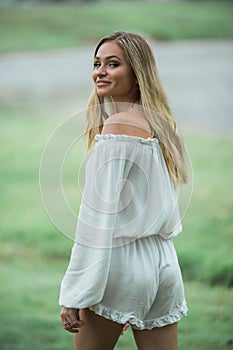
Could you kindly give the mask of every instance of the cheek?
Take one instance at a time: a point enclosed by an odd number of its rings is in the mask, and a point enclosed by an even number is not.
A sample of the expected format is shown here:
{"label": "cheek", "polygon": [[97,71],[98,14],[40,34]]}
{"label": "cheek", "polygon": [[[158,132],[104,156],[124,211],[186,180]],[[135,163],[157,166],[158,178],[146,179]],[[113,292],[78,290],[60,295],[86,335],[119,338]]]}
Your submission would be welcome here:
{"label": "cheek", "polygon": [[128,73],[128,81],[129,81],[131,85],[136,85],[137,84],[137,80],[135,75],[133,71],[131,69]]}
{"label": "cheek", "polygon": [[125,69],[121,71],[119,75],[124,83],[128,85],[133,85],[136,80],[134,75],[132,71],[128,69]]}
{"label": "cheek", "polygon": [[112,72],[111,77],[116,81],[120,83],[124,83],[124,84],[128,81],[129,77],[128,76],[128,72],[124,69],[120,69],[116,71],[114,71]]}
{"label": "cheek", "polygon": [[97,72],[93,71],[91,77],[92,75],[92,78],[95,82],[97,74],[95,73]]}
{"label": "cheek", "polygon": [[122,82],[126,87],[131,88],[135,85],[135,79],[132,79],[134,78],[130,75],[127,75],[126,77],[126,75],[122,78]]}

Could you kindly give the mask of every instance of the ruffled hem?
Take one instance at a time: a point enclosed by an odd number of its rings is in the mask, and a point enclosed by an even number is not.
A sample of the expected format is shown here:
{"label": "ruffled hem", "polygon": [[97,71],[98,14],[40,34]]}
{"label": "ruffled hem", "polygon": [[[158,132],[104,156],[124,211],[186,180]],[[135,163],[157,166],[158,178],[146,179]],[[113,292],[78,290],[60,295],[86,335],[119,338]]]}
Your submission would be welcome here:
{"label": "ruffled hem", "polygon": [[182,317],[187,316],[188,309],[185,300],[184,300],[183,304],[178,308],[169,314],[156,319],[147,320],[143,320],[138,319],[135,315],[130,314],[124,314],[120,312],[104,306],[99,303],[88,308],[93,311],[97,314],[120,324],[125,324],[129,322],[133,329],[141,330],[145,329],[150,330],[156,327],[161,327],[178,322]]}
{"label": "ruffled hem", "polygon": [[145,138],[123,134],[97,134],[95,135],[95,139],[96,141],[105,140],[115,140],[132,141],[136,141],[141,143],[150,145],[151,144],[158,144],[158,142],[159,142],[157,138]]}

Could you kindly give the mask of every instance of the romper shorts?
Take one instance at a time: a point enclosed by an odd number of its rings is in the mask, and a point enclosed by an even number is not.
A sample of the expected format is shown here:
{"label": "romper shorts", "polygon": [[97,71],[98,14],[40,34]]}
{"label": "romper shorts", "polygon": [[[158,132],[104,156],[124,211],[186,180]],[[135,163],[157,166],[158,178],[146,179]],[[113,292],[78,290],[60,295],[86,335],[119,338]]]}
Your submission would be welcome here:
{"label": "romper shorts", "polygon": [[179,321],[182,317],[187,315],[187,310],[181,273],[174,245],[171,239],[166,240],[158,235],[153,235],[138,239],[126,245],[112,248],[112,253],[109,273],[106,288],[103,298],[100,303],[91,306],[89,309],[106,318],[121,324],[130,323],[133,329],[140,330],[147,329],[151,329],[155,327],[162,327]]}

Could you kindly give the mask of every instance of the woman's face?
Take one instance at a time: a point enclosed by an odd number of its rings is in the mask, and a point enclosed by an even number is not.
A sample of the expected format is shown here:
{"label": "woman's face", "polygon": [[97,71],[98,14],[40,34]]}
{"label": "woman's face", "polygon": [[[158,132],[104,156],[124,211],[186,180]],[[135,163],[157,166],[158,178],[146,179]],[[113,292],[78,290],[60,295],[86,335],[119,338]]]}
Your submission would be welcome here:
{"label": "woman's face", "polygon": [[130,102],[134,100],[138,93],[138,87],[135,75],[130,66],[127,62],[121,49],[115,41],[107,41],[101,45],[97,52],[96,56],[94,60],[94,67],[92,77],[96,87],[96,91],[99,96],[111,96],[115,102]]}

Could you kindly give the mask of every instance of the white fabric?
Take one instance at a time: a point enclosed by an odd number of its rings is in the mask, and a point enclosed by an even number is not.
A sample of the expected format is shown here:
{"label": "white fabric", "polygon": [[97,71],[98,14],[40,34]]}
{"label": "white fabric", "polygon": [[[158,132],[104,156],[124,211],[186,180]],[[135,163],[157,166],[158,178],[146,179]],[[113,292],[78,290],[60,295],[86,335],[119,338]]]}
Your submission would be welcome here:
{"label": "white fabric", "polygon": [[[129,249],[128,254],[133,255],[131,263],[137,267],[140,256],[135,255],[134,249],[138,242],[145,242],[152,237],[159,236],[160,241],[170,240],[182,231],[178,207],[177,194],[169,175],[157,139],[143,138],[125,135],[98,135],[95,138],[97,142],[89,157],[86,167],[86,179],[79,214],[76,233],[76,240],[74,244],[69,265],[61,285],[59,304],[68,307],[83,308],[88,307],[108,318],[112,319],[117,318],[120,323],[125,323],[126,314],[121,317],[117,313],[117,304],[124,302],[117,297],[112,299],[112,306],[104,307],[103,303],[107,290],[114,295],[112,288],[109,284],[110,278],[118,280],[114,273],[113,260],[117,263],[116,254],[120,254],[124,260],[123,250]],[[177,320],[180,316],[180,309],[185,309],[183,291],[182,279],[178,278],[180,282],[179,307],[173,307]],[[134,322],[141,329],[150,327],[140,320],[140,313],[133,316]],[[176,253],[172,252],[173,258],[169,260],[172,265]],[[153,264],[153,255],[149,254],[152,259],[147,262]],[[130,306],[133,310],[134,305],[125,305],[125,310]],[[149,290],[150,301],[154,294]],[[159,264],[158,257],[154,256],[154,260]],[[125,287],[129,288],[125,277]],[[110,317],[114,308],[115,314]],[[143,257],[143,249],[140,253]],[[154,269],[158,272],[158,266]],[[162,323],[158,321],[158,326]],[[169,308],[171,312],[171,304]]]}
{"label": "white fabric", "polygon": [[184,293],[182,278],[174,246],[172,240],[165,240],[158,235],[153,235],[135,241],[129,244],[119,247],[112,248],[111,263],[109,269],[109,274],[102,300],[98,303],[90,307],[91,310],[104,317],[122,324],[129,322],[134,329],[151,329],[155,327],[160,327],[177,322],[187,314],[187,308]]}
{"label": "white fabric", "polygon": [[153,234],[159,234],[166,239],[172,238],[181,232],[181,227],[177,204],[177,195],[168,173],[157,139],[146,139],[124,135],[96,135],[97,143],[89,158],[86,167],[86,182],[84,188],[82,202],[80,208],[76,237],[76,241],[91,246],[107,247],[119,244],[119,238],[136,239]]}

